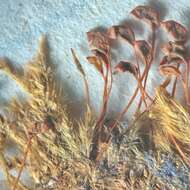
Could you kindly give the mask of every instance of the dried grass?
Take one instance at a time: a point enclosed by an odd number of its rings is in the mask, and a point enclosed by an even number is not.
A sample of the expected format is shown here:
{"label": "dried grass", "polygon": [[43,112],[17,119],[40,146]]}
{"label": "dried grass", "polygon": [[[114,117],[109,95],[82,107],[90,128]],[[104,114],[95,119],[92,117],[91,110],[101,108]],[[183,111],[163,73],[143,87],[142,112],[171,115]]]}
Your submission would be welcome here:
{"label": "dried grass", "polygon": [[134,124],[133,128],[131,131],[133,134],[142,136],[144,140],[148,141],[148,145],[153,146],[151,147],[155,152],[170,153],[175,152],[189,165],[190,161],[188,157],[190,153],[190,115],[188,111],[176,100],[166,91],[166,89],[161,86],[156,89],[156,96],[154,101],[149,110],[143,113]]}

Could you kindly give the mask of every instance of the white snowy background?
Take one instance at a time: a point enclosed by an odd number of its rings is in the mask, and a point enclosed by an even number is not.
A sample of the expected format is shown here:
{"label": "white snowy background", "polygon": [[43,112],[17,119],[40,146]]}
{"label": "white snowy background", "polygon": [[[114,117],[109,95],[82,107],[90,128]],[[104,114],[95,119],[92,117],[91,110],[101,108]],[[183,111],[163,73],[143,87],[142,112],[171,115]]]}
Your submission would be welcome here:
{"label": "white snowy background", "polygon": [[[70,111],[73,115],[77,117],[82,109],[84,99],[83,82],[72,60],[70,48],[75,49],[87,74],[90,87],[90,93],[93,104],[97,111],[100,109],[102,97],[103,81],[92,65],[87,64],[85,57],[90,54],[88,47],[86,36],[86,32],[95,28],[103,28],[122,23],[130,23],[135,30],[138,39],[143,39],[146,34],[148,26],[136,20],[129,14],[132,9],[139,5],[150,5],[159,11],[162,19],[173,19],[179,21],[190,30],[190,1],[186,0],[152,0],[148,1],[144,0],[0,0],[0,57],[6,57],[15,65],[22,66],[35,56],[38,46],[38,39],[42,34],[46,34],[50,43],[51,53],[51,57],[54,63],[57,67],[57,73],[61,78],[61,84],[64,90],[64,101],[68,103]],[[131,76],[125,74],[115,77],[113,87],[113,92],[109,104],[108,114],[115,115],[124,107],[137,84]],[[2,72],[0,78],[0,106],[2,107],[14,96],[20,91],[14,82],[10,81]],[[116,47],[113,51],[113,65],[120,60],[133,60],[130,49],[124,44],[116,44]],[[148,91],[151,93],[155,87],[159,84],[160,78],[156,64],[159,62],[159,57],[151,69],[148,82]],[[131,110],[127,116],[130,117]]]}

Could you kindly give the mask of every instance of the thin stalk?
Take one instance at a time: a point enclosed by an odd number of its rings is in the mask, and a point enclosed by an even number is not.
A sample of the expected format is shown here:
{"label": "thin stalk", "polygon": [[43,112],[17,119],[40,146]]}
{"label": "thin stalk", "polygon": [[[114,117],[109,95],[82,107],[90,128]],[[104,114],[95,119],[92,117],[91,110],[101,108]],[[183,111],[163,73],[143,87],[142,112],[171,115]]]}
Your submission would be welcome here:
{"label": "thin stalk", "polygon": [[109,129],[110,131],[110,132],[115,128],[117,124],[122,118],[128,110],[131,105],[136,97],[138,93],[139,88],[137,86],[133,95],[127,105],[123,111],[124,112],[121,112],[115,121],[113,125],[111,125]]}
{"label": "thin stalk", "polygon": [[190,68],[189,65],[189,61],[186,61],[186,74],[185,81],[186,95],[186,101],[188,105],[190,101],[189,92],[189,72]]}
{"label": "thin stalk", "polygon": [[107,100],[109,99],[111,93],[113,82],[113,77],[111,63],[111,59],[110,61],[109,56],[107,60],[108,62],[108,69],[110,72],[110,86],[108,91]]}
{"label": "thin stalk", "polygon": [[85,94],[87,105],[87,107],[91,108],[90,109],[91,112],[92,110],[92,108],[90,103],[90,99],[89,90],[88,82],[85,76],[83,76],[83,79],[85,87]]}
{"label": "thin stalk", "polygon": [[185,76],[185,80],[184,81],[181,79],[183,87],[184,87],[184,90],[186,102],[188,105],[190,102],[189,87],[189,75],[190,71],[189,60],[188,60],[185,58],[181,56],[180,58],[182,59],[186,66]]}
{"label": "thin stalk", "polygon": [[[152,48],[151,55],[151,59],[149,63],[146,63],[146,67],[148,67],[144,69],[146,69],[146,74],[144,84],[144,89],[146,92],[146,86],[148,77],[149,71],[151,67],[153,59],[154,59],[155,49],[155,45],[156,33],[156,29],[155,25],[152,24]],[[138,110],[140,110],[142,103],[142,99],[141,99],[138,105]]]}
{"label": "thin stalk", "polygon": [[[178,78],[176,76],[175,79],[173,86],[172,93],[172,97],[176,96],[175,95],[177,83]],[[180,65],[180,64],[178,62],[177,67],[178,70]]]}
{"label": "thin stalk", "polygon": [[1,167],[3,170],[6,176],[9,183],[11,184],[10,179],[9,169],[7,165],[7,162],[2,152],[0,152],[0,163]]}
{"label": "thin stalk", "polygon": [[170,135],[170,137],[176,148],[178,152],[186,164],[189,165],[190,163],[190,159],[185,155],[180,147],[172,135]]}
{"label": "thin stalk", "polygon": [[100,115],[98,121],[97,121],[95,129],[96,129],[96,130],[101,128],[101,122],[103,121],[107,107],[107,97],[108,91],[107,93],[108,83],[108,75],[109,71],[107,67],[106,70],[106,75],[104,79],[104,86],[103,99],[103,103]]}
{"label": "thin stalk", "polygon": [[[104,86],[103,103],[102,110],[98,120],[96,124],[93,136],[92,143],[92,149],[89,156],[91,160],[93,160],[97,162],[97,160],[100,156],[99,153],[99,136],[101,133],[102,123],[104,120],[105,114],[106,116],[107,106],[108,101],[111,91],[112,87],[112,83],[113,79],[112,76],[112,72],[110,62],[108,56],[105,56],[105,59],[104,59],[106,67],[106,76],[102,78],[104,78]],[[108,90],[108,85],[109,73],[110,71],[111,83],[109,88]]]}
{"label": "thin stalk", "polygon": [[151,101],[153,100],[148,94],[142,85],[143,78],[141,81],[141,78],[140,67],[137,54],[136,49],[134,46],[134,43],[130,43],[133,47],[134,52],[136,60],[137,66],[138,71],[136,79],[138,83],[138,86],[141,92],[141,100],[140,100],[142,104],[142,100],[147,108],[147,106],[148,106],[146,102],[145,97],[146,95]]}
{"label": "thin stalk", "polygon": [[31,136],[28,141],[26,146],[26,150],[25,151],[24,156],[20,169],[17,177],[14,184],[13,189],[14,190],[18,189],[17,188],[18,183],[20,178],[25,165],[28,153],[30,149],[33,137],[34,136]]}
{"label": "thin stalk", "polygon": [[136,76],[136,79],[138,83],[138,85],[141,91],[141,95],[142,97],[140,98],[145,99],[145,96],[147,96],[147,98],[148,98],[152,101],[153,100],[148,93],[147,93],[142,85],[142,81],[138,78]]}
{"label": "thin stalk", "polygon": [[[142,101],[142,96],[138,104],[137,111],[136,111],[137,113],[140,109],[142,104],[143,99]],[[147,63],[144,70],[145,76],[146,74],[145,78],[147,76],[146,73],[148,72],[148,68]],[[145,91],[146,92],[145,88],[143,86],[143,88]],[[141,80],[142,82],[144,78]],[[141,82],[141,84],[142,84],[142,83]],[[145,85],[144,84],[144,86],[145,86]]]}
{"label": "thin stalk", "polygon": [[186,88],[186,81],[184,81],[181,77],[181,82],[184,89],[185,97],[187,104],[188,102],[188,95],[187,97],[188,93],[187,91],[189,90]]}
{"label": "thin stalk", "polygon": [[89,107],[91,111],[90,99],[89,90],[87,79],[86,80],[86,75],[82,66],[74,50],[71,48],[71,52],[74,60],[74,62],[78,70],[82,76],[84,82],[85,88],[85,92],[87,107]]}
{"label": "thin stalk", "polygon": [[146,90],[146,83],[147,81],[150,68],[151,68],[152,62],[154,60],[155,52],[155,47],[156,33],[156,27],[153,23],[152,26],[152,47],[151,51],[152,49],[151,54],[151,59],[148,65],[148,68],[147,73],[145,78],[144,87]]}
{"label": "thin stalk", "polygon": [[190,103],[189,88],[189,76],[190,70],[189,61],[186,59],[182,57],[180,57],[184,62],[186,66],[185,76],[185,80],[181,79],[181,80],[184,90],[186,102],[188,105]]}
{"label": "thin stalk", "polygon": [[141,78],[140,68],[137,54],[136,49],[132,43],[134,51],[136,59],[137,66],[138,70],[138,78],[136,78],[137,81],[140,89],[141,91],[141,101],[142,103],[142,100],[147,108],[147,104],[145,100],[145,96],[147,96],[152,102],[152,99],[148,94],[142,85],[142,80],[138,80]]}
{"label": "thin stalk", "polygon": [[107,104],[106,97],[107,99],[107,92],[108,76],[108,69],[106,68],[107,69],[106,72],[106,77],[104,79],[104,85],[103,102],[102,109],[98,120],[95,127],[93,134],[92,143],[92,148],[90,152],[89,159],[97,162],[97,158],[99,157],[99,136],[101,132],[102,126],[102,122],[103,122],[106,110]]}
{"label": "thin stalk", "polygon": [[[117,124],[123,117],[127,112],[133,102],[136,97],[138,93],[139,87],[139,83],[135,90],[133,94],[133,95],[124,109],[117,117],[117,118],[114,123],[110,126],[110,131],[111,131],[115,128]],[[141,78],[140,77],[140,81],[144,81],[143,80],[146,74],[146,70],[145,68]]]}
{"label": "thin stalk", "polygon": [[139,80],[140,76],[141,76],[139,63],[137,55],[136,48],[133,46],[134,51],[136,59],[137,67],[138,71],[136,79],[138,83],[139,87],[141,91],[141,99],[144,103],[147,108],[147,104],[145,99],[144,94],[146,94],[146,92],[143,87],[142,85],[142,81]]}
{"label": "thin stalk", "polygon": [[[111,62],[109,58],[110,53],[107,53],[109,54],[105,56],[104,60],[106,67],[106,77],[104,79],[104,84],[105,82],[104,88],[103,103],[102,109],[99,119],[97,123],[97,125],[100,125],[100,127],[106,114],[107,109],[108,99],[109,99],[112,88],[113,79],[111,66]],[[110,75],[110,85],[108,89],[108,87],[109,73]]]}
{"label": "thin stalk", "polygon": [[138,71],[138,76],[140,79],[141,74],[140,71],[140,67],[137,54],[136,48],[134,47],[134,43],[132,44],[135,55],[137,65]]}

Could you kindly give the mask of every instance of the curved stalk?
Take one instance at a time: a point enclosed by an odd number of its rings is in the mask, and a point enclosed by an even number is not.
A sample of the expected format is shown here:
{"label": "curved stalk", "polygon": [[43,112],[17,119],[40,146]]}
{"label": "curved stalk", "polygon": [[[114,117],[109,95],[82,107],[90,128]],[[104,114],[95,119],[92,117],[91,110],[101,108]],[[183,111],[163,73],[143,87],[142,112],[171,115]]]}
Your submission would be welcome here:
{"label": "curved stalk", "polygon": [[111,93],[113,82],[113,77],[111,65],[111,61],[108,57],[108,61],[109,65],[108,63],[108,69],[110,72],[110,86],[108,91],[107,100],[109,98]]}
{"label": "curved stalk", "polygon": [[91,112],[92,110],[92,108],[90,103],[90,99],[89,88],[87,80],[85,76],[83,76],[83,79],[85,87],[85,94],[87,105],[87,107],[91,108],[90,109]]}
{"label": "curved stalk", "polygon": [[106,72],[106,77],[104,79],[104,85],[103,102],[102,109],[98,120],[95,127],[93,134],[92,143],[92,148],[89,155],[89,159],[93,161],[96,161],[97,163],[97,158],[99,157],[98,153],[99,155],[99,136],[101,133],[102,125],[103,127],[102,122],[103,122],[107,107],[107,93],[108,77],[108,68],[105,69],[107,69]]}
{"label": "curved stalk", "polygon": [[[151,55],[151,59],[149,63],[146,63],[147,67],[147,70],[145,67],[146,71],[146,74],[144,84],[144,89],[146,92],[146,87],[148,76],[149,71],[151,67],[154,56],[155,48],[156,31],[156,26],[152,24],[152,48]],[[138,105],[138,110],[140,110],[142,103],[142,99],[141,99]]]}
{"label": "curved stalk", "polygon": [[181,82],[184,89],[185,96],[186,102],[188,102],[188,98],[187,94],[188,94],[186,86],[186,82],[181,78]]}
{"label": "curved stalk", "polygon": [[[179,78],[175,77],[175,80],[173,86],[172,93],[172,97],[176,96],[175,95],[177,83],[177,79]],[[178,62],[177,67],[178,70],[180,65],[180,64]]]}
{"label": "curved stalk", "polygon": [[145,89],[142,85],[142,80],[139,80],[139,78],[141,78],[140,68],[138,60],[137,51],[136,53],[136,48],[133,46],[136,59],[137,66],[138,70],[138,78],[136,78],[137,81],[140,89],[141,91],[141,97],[140,101],[142,104],[142,100],[147,108],[147,106],[148,106],[146,102],[145,97],[146,95],[152,102],[152,99],[148,94]]}
{"label": "curved stalk", "polygon": [[[104,78],[104,89],[103,100],[103,104],[102,108],[101,113],[95,127],[92,142],[92,150],[90,152],[89,158],[92,160],[97,162],[97,160],[100,156],[99,153],[99,144],[102,142],[99,142],[99,135],[101,135],[101,130],[103,126],[103,124],[102,126],[106,114],[108,101],[109,97],[111,92],[113,79],[111,67],[111,63],[108,56],[105,56],[105,59],[104,59],[106,67],[106,76],[102,78]],[[108,86],[109,74],[110,72],[110,77],[111,79],[109,89]]]}
{"label": "curved stalk", "polygon": [[33,136],[31,136],[28,141],[26,146],[26,150],[25,151],[24,156],[20,169],[17,177],[14,184],[13,189],[14,190],[18,189],[17,188],[18,183],[21,176],[23,170],[26,163],[27,156],[31,146],[32,142]]}
{"label": "curved stalk", "polygon": [[[106,77],[104,79],[105,83],[104,88],[103,103],[102,109],[99,120],[98,120],[97,124],[100,125],[104,118],[107,110],[108,99],[109,99],[111,93],[113,81],[112,70],[111,66],[111,62],[109,58],[110,53],[109,52],[107,56],[106,54],[104,60],[106,67]],[[110,84],[108,88],[109,80],[109,73],[110,75]]]}
{"label": "curved stalk", "polygon": [[[140,86],[137,86],[133,94],[133,95],[124,109],[117,117],[117,118],[114,123],[110,126],[110,132],[116,127],[117,123],[121,120],[128,110],[136,97],[138,93],[139,87]],[[140,77],[140,81],[144,81],[143,80],[147,72],[146,68],[145,68],[141,78]]]}
{"label": "curved stalk", "polygon": [[186,95],[186,101],[188,105],[190,101],[189,92],[189,69],[190,69],[189,65],[189,61],[186,61],[186,74],[185,81]]}
{"label": "curved stalk", "polygon": [[183,161],[188,165],[190,164],[190,159],[185,155],[180,147],[172,135],[170,135],[170,137],[176,148],[176,149],[181,157],[182,157]]}
{"label": "curved stalk", "polygon": [[108,81],[109,71],[107,66],[106,71],[106,75],[104,79],[104,86],[103,99],[103,103],[100,115],[98,121],[97,121],[95,129],[96,129],[96,130],[101,128],[101,123],[103,120],[106,113],[107,107],[107,103],[108,99],[107,97],[108,91],[107,93],[108,87]]}
{"label": "curved stalk", "polygon": [[134,47],[134,43],[132,44],[134,51],[136,60],[138,71],[138,76],[139,78],[141,74],[140,71],[140,67],[137,54],[136,48]]}

